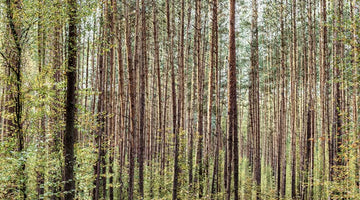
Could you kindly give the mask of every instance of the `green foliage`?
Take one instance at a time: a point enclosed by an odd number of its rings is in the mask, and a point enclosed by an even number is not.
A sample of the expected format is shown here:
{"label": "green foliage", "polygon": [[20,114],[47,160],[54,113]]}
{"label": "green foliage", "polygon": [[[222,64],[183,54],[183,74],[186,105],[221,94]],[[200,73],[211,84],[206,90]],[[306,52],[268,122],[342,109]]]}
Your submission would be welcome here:
{"label": "green foliage", "polygon": [[76,177],[75,177],[77,185],[76,186],[77,189],[76,194],[77,198],[80,199],[87,200],[92,198],[92,190],[94,187],[93,182],[95,178],[93,171],[93,167],[95,163],[97,158],[97,154],[93,151],[94,147],[94,145],[90,144],[87,145],[82,147],[79,145],[77,145],[76,150],[76,162],[77,164],[75,168],[75,173]]}
{"label": "green foliage", "polygon": [[0,199],[13,199],[17,198],[15,197],[16,193],[13,192],[17,186],[17,182],[15,181],[18,168],[18,161],[16,156],[16,152],[11,149],[15,149],[15,145],[14,141],[5,141],[1,143],[0,150],[0,154],[2,159],[0,159],[0,185],[3,187],[0,187]]}

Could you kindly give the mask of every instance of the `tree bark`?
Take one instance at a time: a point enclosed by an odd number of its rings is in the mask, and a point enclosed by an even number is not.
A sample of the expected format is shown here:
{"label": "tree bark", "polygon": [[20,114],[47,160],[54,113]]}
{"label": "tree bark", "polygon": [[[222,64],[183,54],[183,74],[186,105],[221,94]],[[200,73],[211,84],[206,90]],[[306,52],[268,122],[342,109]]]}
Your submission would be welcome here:
{"label": "tree bark", "polygon": [[286,96],[285,92],[286,84],[286,73],[285,42],[284,18],[284,5],[283,0],[281,0],[280,5],[280,20],[281,42],[281,50],[280,48],[281,53],[280,76],[280,86],[279,119],[279,129],[278,146],[279,144],[278,153],[278,174],[277,172],[278,178],[278,194],[280,198],[285,197],[286,177],[286,136],[287,138],[286,129]]}
{"label": "tree bark", "polygon": [[139,61],[141,62],[140,66],[142,67],[140,71],[140,89],[139,110],[140,114],[139,123],[139,142],[140,148],[139,146],[140,151],[139,158],[139,192],[142,199],[144,198],[144,165],[145,143],[145,95],[146,81],[145,77],[147,73],[147,63],[146,40],[146,31],[147,29],[146,24],[145,1],[141,0],[141,22],[142,20],[141,26],[142,24],[141,31],[141,58],[143,58]]}
{"label": "tree bark", "polygon": [[254,155],[253,160],[249,160],[252,164],[253,168],[253,173],[254,181],[256,189],[256,198],[260,200],[261,186],[261,166],[260,143],[261,145],[260,138],[260,133],[259,98],[259,64],[258,43],[257,10],[257,0],[252,0],[252,17],[251,34],[252,32],[251,39],[251,56],[250,61],[251,59],[250,84],[249,92],[250,122],[250,133],[252,136],[254,148]]}
{"label": "tree bark", "polygon": [[129,142],[129,166],[128,199],[130,200],[134,199],[134,182],[135,152],[135,145],[136,123],[136,105],[135,107],[136,101],[136,82],[134,65],[133,64],[131,44],[131,37],[129,19],[129,6],[127,5],[125,9],[125,22],[126,20],[125,29],[125,38],[127,57],[128,76],[129,82],[129,86],[130,108],[130,133],[128,138]]}
{"label": "tree bark", "polygon": [[292,51],[293,60],[292,58],[291,71],[291,123],[291,153],[292,157],[291,164],[291,196],[294,200],[295,199],[297,194],[296,188],[296,151],[297,129],[296,125],[297,107],[297,38],[296,15],[296,4],[297,6],[296,0],[293,0],[292,5],[292,38],[293,36],[292,41],[293,42],[292,47],[293,53]]}
{"label": "tree bark", "polygon": [[65,199],[70,200],[75,199],[75,191],[74,168],[75,160],[74,151],[74,147],[76,136],[75,119],[76,109],[75,104],[76,106],[76,83],[77,43],[77,3],[75,0],[71,0],[67,3],[69,4],[69,9],[68,13],[69,17],[68,42],[68,55],[66,76],[67,78],[66,105],[66,114],[65,119],[66,123],[64,139],[64,154],[65,158],[64,175],[65,184],[64,185],[64,195]]}
{"label": "tree bark", "polygon": [[[176,102],[175,79],[175,72],[173,64],[172,67],[172,89],[173,111],[173,131],[175,139],[174,162],[174,167],[173,188],[172,199],[175,200],[179,198],[177,196],[179,184],[178,180],[180,171],[179,162],[179,133],[181,126],[180,122],[183,114],[182,106],[184,101],[183,99],[184,95],[184,18],[185,0],[181,0],[181,7],[180,42],[180,51],[179,64],[180,78],[179,83],[180,81],[179,89],[178,108],[177,112],[178,116],[178,119],[176,119]],[[172,60],[173,55],[172,53],[173,43],[173,39],[171,40],[170,59]],[[168,37],[172,37],[171,36],[168,32]]]}
{"label": "tree bark", "polygon": [[21,11],[21,1],[6,0],[6,17],[8,21],[9,32],[10,32],[12,42],[15,44],[12,50],[14,55],[8,55],[8,58],[4,57],[4,54],[2,54],[3,58],[8,61],[6,66],[9,68],[9,75],[12,80],[9,84],[9,88],[10,93],[8,97],[12,103],[7,108],[8,113],[13,115],[13,117],[7,120],[6,124],[8,124],[6,128],[9,136],[15,135],[16,139],[17,151],[22,158],[19,162],[19,167],[17,177],[18,184],[17,188],[19,191],[21,198],[25,199],[27,198],[26,189],[26,183],[25,166],[26,158],[23,154],[24,149],[24,145],[23,118],[23,108],[22,77],[22,64],[23,42],[26,38],[23,38],[24,34],[26,34],[23,29],[21,19],[21,14],[17,13]]}
{"label": "tree bark", "polygon": [[[211,141],[213,136],[212,131],[212,117],[213,99],[213,95],[215,87],[218,88],[218,75],[217,77],[218,71],[218,14],[217,16],[218,10],[218,0],[213,0],[211,3],[212,16],[211,37],[210,46],[211,44],[210,51],[210,60],[209,83],[208,109],[207,117],[208,127],[207,126],[208,141],[209,139],[207,152],[209,153],[211,146],[209,147]],[[216,135],[215,150],[214,167],[213,171],[211,189],[211,198],[214,198],[214,196],[217,192],[218,187],[218,181],[217,176],[218,178],[219,159],[218,155],[220,150],[219,147],[218,134],[219,134],[218,130],[219,126],[216,120],[215,137]],[[216,109],[215,114],[217,119],[220,114],[218,111],[218,98],[216,99]],[[208,154],[207,158],[207,162],[209,162],[209,155]],[[218,97],[218,92],[216,91],[216,96]],[[215,83],[213,82],[215,77]]]}
{"label": "tree bark", "polygon": [[197,96],[198,110],[198,121],[197,126],[198,138],[196,158],[196,168],[195,181],[198,191],[198,197],[202,199],[203,193],[203,157],[202,159],[203,153],[203,71],[203,67],[201,57],[201,0],[196,0],[196,4],[195,27],[195,43],[196,47],[195,49],[197,58],[196,59],[197,73],[198,71],[197,78],[197,84],[198,92]]}
{"label": "tree bark", "polygon": [[[237,120],[237,108],[236,75],[236,56],[235,33],[235,0],[230,0],[230,15],[229,19],[230,23],[229,28],[229,57],[228,80],[228,148],[227,153],[228,159],[227,186],[227,199],[230,199],[231,195],[231,168],[233,164],[234,176],[234,198],[235,200],[239,199],[239,192],[238,194],[239,187],[238,183],[239,175],[239,168],[238,164],[239,160],[238,149],[238,143]],[[234,156],[232,159],[232,155]]]}

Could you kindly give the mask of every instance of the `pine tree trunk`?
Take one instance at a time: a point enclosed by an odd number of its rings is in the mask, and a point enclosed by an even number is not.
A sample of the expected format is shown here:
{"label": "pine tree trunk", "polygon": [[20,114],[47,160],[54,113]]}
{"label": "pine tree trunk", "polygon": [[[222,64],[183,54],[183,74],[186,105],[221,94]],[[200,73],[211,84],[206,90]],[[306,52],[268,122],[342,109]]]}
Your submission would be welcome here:
{"label": "pine tree trunk", "polygon": [[139,142],[140,148],[139,146],[140,151],[139,158],[139,189],[140,197],[144,199],[144,170],[145,136],[145,95],[146,81],[145,76],[147,72],[147,63],[146,40],[146,32],[147,26],[146,28],[145,1],[141,0],[141,22],[142,20],[141,26],[142,24],[141,31],[141,53],[140,68],[141,66],[140,73],[140,89],[139,110],[140,114],[139,123]]}
{"label": "pine tree trunk", "polygon": [[202,63],[201,54],[201,0],[196,0],[196,4],[195,27],[195,43],[196,47],[195,49],[197,58],[196,59],[197,73],[198,71],[197,78],[197,87],[198,91],[197,95],[198,111],[198,116],[197,131],[198,135],[196,159],[196,170],[195,179],[196,187],[198,190],[198,197],[202,199],[203,193],[203,137],[203,72],[204,72]]}
{"label": "pine tree trunk", "polygon": [[234,198],[235,200],[239,199],[239,192],[238,194],[239,187],[238,183],[239,175],[239,169],[238,162],[239,164],[238,145],[237,118],[237,111],[236,72],[236,57],[235,34],[235,0],[230,0],[230,14],[229,21],[230,19],[229,32],[229,57],[228,80],[228,151],[227,156],[228,156],[227,189],[227,199],[230,199],[231,195],[231,167],[233,164],[234,176]]}
{"label": "pine tree trunk", "polygon": [[297,117],[296,119],[297,113],[297,37],[296,14],[296,4],[297,6],[296,0],[292,1],[292,33],[293,31],[292,40],[293,44],[292,45],[292,51],[293,49],[292,55],[293,57],[291,65],[291,100],[291,135],[291,154],[292,158],[291,163],[291,196],[293,199],[297,198],[296,183],[296,152],[297,130],[296,123]]}
{"label": "pine tree trunk", "polygon": [[260,138],[260,118],[259,113],[260,115],[259,100],[259,67],[258,42],[257,11],[257,0],[252,0],[252,19],[251,34],[252,32],[251,39],[251,60],[250,83],[249,93],[250,121],[250,133],[252,136],[254,148],[254,155],[253,160],[249,160],[252,164],[253,168],[253,174],[255,186],[257,189],[256,199],[260,199],[261,187],[261,166],[260,143],[261,145]]}
{"label": "pine tree trunk", "polygon": [[[322,158],[321,156],[322,162],[321,164],[322,168],[321,177],[322,181],[326,181],[325,167],[326,169],[326,148],[325,144],[328,139],[329,125],[329,115],[328,111],[329,107],[328,105],[329,101],[328,96],[329,91],[328,76],[329,78],[328,69],[329,71],[327,54],[328,50],[327,43],[327,5],[326,0],[321,0],[321,43],[320,74],[320,96],[321,106],[320,104],[321,112],[321,150]],[[324,197],[325,191],[324,186],[321,186],[321,197]]]}
{"label": "pine tree trunk", "polygon": [[[179,86],[178,110],[177,115],[178,113],[177,126],[173,125],[173,128],[175,140],[174,162],[174,166],[173,189],[173,197],[172,195],[173,200],[178,199],[177,195],[179,186],[178,179],[180,175],[179,158],[179,131],[183,129],[183,118],[184,86],[184,77],[185,79],[184,72],[184,22],[185,4],[185,0],[181,0],[181,11],[180,16],[181,14],[180,35],[180,41],[179,46],[180,50],[179,63],[179,69],[180,73],[179,80],[180,85]],[[175,84],[175,73],[173,75],[173,86],[172,90],[173,94],[173,122],[177,121],[176,120],[176,114],[174,109],[176,109],[175,101],[176,97]],[[174,73],[174,66],[172,66],[172,72]],[[173,39],[172,42],[173,44]]]}
{"label": "pine tree trunk", "polygon": [[129,82],[129,86],[130,108],[130,133],[128,137],[129,143],[129,169],[128,192],[128,199],[130,200],[134,199],[134,182],[135,152],[135,145],[136,123],[136,108],[135,103],[136,99],[136,84],[135,71],[132,58],[131,39],[129,19],[129,9],[128,5],[125,9],[125,19],[126,23],[125,28],[125,37],[127,57],[128,76]]}
{"label": "pine tree trunk", "polygon": [[[218,48],[218,14],[217,16],[218,8],[218,0],[214,0],[211,2],[212,18],[211,36],[210,59],[209,84],[208,108],[207,118],[208,126],[207,128],[208,140],[212,140],[213,136],[212,131],[212,118],[213,98],[214,88],[218,89]],[[219,148],[218,133],[219,135],[218,129],[219,127],[217,123],[219,113],[218,110],[218,94],[216,89],[216,103],[215,107],[216,109],[215,114],[216,118],[215,137],[215,153],[213,173],[212,177],[211,190],[212,200],[217,192],[218,187],[218,181],[217,176],[218,178],[219,162],[219,157],[218,155],[220,150]],[[207,164],[209,161],[209,154],[207,157]],[[208,146],[207,152],[209,153],[209,148],[212,148]],[[212,144],[208,141],[209,145]],[[213,82],[215,78],[215,83]]]}
{"label": "pine tree trunk", "polygon": [[281,42],[281,50],[280,48],[281,53],[280,76],[280,90],[279,113],[279,132],[278,143],[279,147],[278,152],[278,187],[279,197],[283,198],[285,197],[286,177],[286,140],[287,136],[286,131],[286,96],[285,92],[286,84],[286,58],[285,41],[284,18],[284,5],[283,0],[281,0],[280,5],[280,20]]}
{"label": "pine tree trunk", "polygon": [[64,139],[64,153],[65,159],[64,174],[65,186],[64,184],[65,199],[70,200],[74,199],[75,195],[74,165],[75,164],[74,147],[76,135],[75,120],[76,106],[76,98],[75,94],[76,90],[76,80],[77,46],[77,2],[74,0],[70,0],[68,3],[70,7],[68,12],[69,16],[68,43],[68,49],[67,70],[66,74],[67,78],[66,105],[66,114],[65,119],[66,123]]}

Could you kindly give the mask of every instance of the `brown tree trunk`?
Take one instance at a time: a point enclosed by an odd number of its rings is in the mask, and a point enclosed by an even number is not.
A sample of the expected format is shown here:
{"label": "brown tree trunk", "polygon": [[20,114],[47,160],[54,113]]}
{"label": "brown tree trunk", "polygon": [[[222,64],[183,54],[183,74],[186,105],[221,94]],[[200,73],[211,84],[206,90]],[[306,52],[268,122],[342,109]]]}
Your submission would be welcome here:
{"label": "brown tree trunk", "polygon": [[[124,70],[123,57],[122,42],[122,38],[123,28],[121,23],[118,23],[118,26],[116,30],[118,38],[118,46],[117,50],[118,60],[118,127],[117,136],[119,137],[118,141],[118,145],[119,151],[118,149],[119,156],[118,160],[119,164],[119,175],[118,182],[120,185],[118,192],[119,190],[119,195],[121,199],[125,198],[123,194],[123,186],[124,182],[122,178],[123,176],[124,161],[123,161],[125,157],[125,149],[124,151],[126,141],[125,126],[126,107],[125,103],[126,99],[125,98],[125,94],[124,90],[125,90]],[[118,15],[117,11],[116,14]]]}
{"label": "brown tree trunk", "polygon": [[213,137],[212,134],[212,115],[213,103],[214,83],[215,75],[214,71],[217,67],[217,31],[218,27],[217,22],[217,7],[218,3],[217,0],[213,0],[210,4],[211,4],[212,15],[210,43],[210,65],[208,83],[208,98],[207,119],[206,138],[207,140],[205,141],[206,145],[205,166],[207,174],[208,174],[209,164],[209,159],[211,151],[211,141]]}
{"label": "brown tree trunk", "polygon": [[177,110],[178,108],[178,113],[177,126],[180,132],[180,129],[184,130],[185,126],[185,97],[185,63],[184,63],[186,59],[184,53],[185,55],[185,37],[185,0],[181,0],[180,23],[180,29],[179,50],[179,78],[178,76],[179,84],[179,89],[178,105]]}
{"label": "brown tree trunk", "polygon": [[315,44],[316,40],[314,32],[314,19],[315,11],[313,10],[315,6],[313,0],[310,0],[308,10],[308,19],[309,27],[308,25],[309,37],[309,46],[308,75],[309,76],[308,81],[309,91],[308,116],[307,123],[308,129],[307,127],[308,132],[307,134],[308,138],[307,142],[308,142],[308,171],[308,184],[309,190],[307,199],[313,199],[313,187],[314,167],[314,141],[316,140],[315,135],[316,126],[315,122],[316,98],[316,65]]}
{"label": "brown tree trunk", "polygon": [[74,0],[70,0],[68,3],[70,7],[68,12],[69,18],[68,41],[68,49],[67,70],[66,74],[67,78],[66,105],[66,114],[65,119],[66,123],[64,139],[64,154],[65,158],[64,175],[65,184],[64,185],[65,199],[70,200],[75,199],[75,191],[74,168],[75,160],[74,151],[74,147],[76,136],[75,120],[76,108],[76,98],[75,94],[76,90],[76,80],[77,46],[77,2]]}
{"label": "brown tree trunk", "polygon": [[201,57],[201,0],[196,0],[196,4],[195,27],[195,43],[196,47],[195,49],[197,58],[196,59],[197,73],[198,71],[197,78],[197,84],[198,92],[197,96],[198,110],[198,122],[197,126],[198,138],[196,160],[196,171],[195,178],[196,188],[198,185],[198,197],[202,199],[203,187],[203,157],[202,159],[203,153],[203,71],[204,73]]}
{"label": "brown tree trunk", "polygon": [[[211,146],[211,141],[213,137],[212,130],[212,117],[213,99],[213,95],[215,87],[218,88],[217,82],[218,80],[217,72],[218,68],[218,14],[217,16],[218,8],[218,0],[214,0],[211,2],[212,18],[211,32],[210,51],[210,60],[209,83],[208,107],[207,120],[208,126],[207,128],[208,140],[207,152],[209,153]],[[219,141],[216,140],[214,166],[212,178],[211,191],[212,199],[217,192],[218,181],[217,176],[218,178],[219,158],[218,156],[219,152]],[[215,132],[216,131],[214,135],[218,135],[218,126],[216,122]],[[218,105],[216,104],[216,108],[215,115],[221,115],[217,112],[218,110]],[[209,157],[210,155],[207,155],[207,165],[209,165]],[[216,92],[216,96],[218,96],[217,91]],[[217,97],[216,103],[217,103],[218,99]],[[215,83],[213,82],[215,78]]]}
{"label": "brown tree trunk", "polygon": [[129,6],[127,5],[125,9],[125,19],[126,23],[125,28],[125,37],[127,57],[128,76],[129,82],[129,87],[130,109],[130,133],[128,138],[129,142],[129,166],[128,199],[130,200],[134,199],[134,182],[135,152],[135,145],[136,123],[136,105],[135,107],[136,101],[136,81],[134,65],[133,64],[131,44],[131,37],[129,19]]}
{"label": "brown tree trunk", "polygon": [[158,35],[157,14],[157,10],[156,1],[153,0],[153,28],[154,48],[154,63],[156,72],[157,82],[157,91],[158,95],[157,96],[158,100],[157,105],[157,120],[158,126],[156,136],[156,138],[161,138],[161,142],[157,142],[157,147],[158,145],[157,151],[159,152],[159,156],[161,161],[161,166],[160,175],[163,175],[164,171],[164,166],[163,159],[165,155],[163,153],[162,149],[162,145],[164,141],[164,132],[162,122],[162,99],[161,101],[162,95],[161,78],[160,61],[159,50]]}
{"label": "brown tree trunk", "polygon": [[[181,8],[180,41],[180,45],[179,68],[180,73],[179,80],[180,83],[179,88],[178,111],[178,118],[176,122],[176,107],[175,100],[176,102],[175,79],[175,73],[174,66],[172,66],[172,89],[173,111],[173,123],[177,123],[177,125],[173,125],[173,130],[175,139],[174,162],[174,168],[173,187],[173,191],[172,196],[173,200],[178,199],[177,195],[178,191],[178,180],[180,171],[179,162],[179,132],[182,127],[181,121],[182,121],[183,114],[184,90],[184,26],[185,0],[181,0]],[[173,46],[173,38],[171,41],[171,49]],[[170,55],[172,58],[172,49],[170,51]],[[170,36],[170,34],[167,35]]]}
{"label": "brown tree trunk", "polygon": [[291,65],[291,120],[291,155],[292,159],[291,162],[291,196],[293,199],[297,198],[296,183],[296,153],[297,129],[296,125],[297,107],[297,38],[296,15],[296,4],[297,6],[296,0],[292,1],[292,28],[293,36],[292,41],[293,39],[292,50],[293,50],[292,55],[293,57]]}
{"label": "brown tree trunk", "polygon": [[230,15],[229,19],[230,23],[229,28],[229,57],[228,80],[228,147],[227,154],[228,158],[227,186],[227,199],[230,199],[231,195],[231,168],[233,164],[234,176],[234,198],[235,200],[239,199],[239,192],[238,194],[239,186],[238,184],[239,180],[239,168],[238,164],[239,160],[238,149],[238,143],[237,120],[237,108],[236,75],[236,57],[235,34],[235,0],[230,0]]}
{"label": "brown tree trunk", "polygon": [[[321,161],[322,159],[321,166],[322,170],[321,173],[321,177],[322,181],[326,181],[326,176],[325,172],[326,164],[326,148],[325,144],[328,139],[329,125],[329,115],[328,111],[329,107],[328,105],[329,101],[328,96],[329,91],[328,76],[329,76],[328,71],[328,60],[327,56],[328,52],[327,41],[327,5],[326,0],[321,0],[321,7],[320,12],[321,10],[321,47],[320,54],[321,52],[320,65],[320,96],[321,106],[320,104],[321,112],[321,155],[322,153]],[[325,191],[324,186],[321,186],[321,197],[324,197]]]}
{"label": "brown tree trunk", "polygon": [[[108,21],[110,28],[109,40],[110,48],[110,61],[109,65],[110,69],[110,83],[109,88],[110,88],[108,113],[109,117],[109,143],[108,151],[110,156],[108,156],[109,162],[108,166],[109,170],[109,189],[105,189],[109,191],[109,198],[110,200],[114,199],[114,186],[113,188],[114,182],[114,173],[113,166],[114,168],[115,145],[115,114],[114,110],[116,109],[115,102],[115,53],[115,49],[116,19],[116,0],[112,0],[108,2],[109,8],[110,6],[108,17]],[[106,193],[104,193],[104,197],[106,197]]]}
{"label": "brown tree trunk", "polygon": [[[5,57],[3,53],[1,54],[7,62],[6,66],[8,69],[9,75],[12,79],[8,86],[8,90],[10,93],[8,97],[11,104],[7,108],[7,110],[10,115],[13,114],[13,117],[7,120],[6,125],[7,133],[10,136],[15,136],[16,138],[17,152],[22,156],[24,148],[24,138],[22,118],[23,112],[22,75],[22,62],[23,44],[22,37],[27,34],[23,29],[20,16],[21,17],[22,15],[18,13],[21,9],[21,1],[6,0],[6,18],[8,21],[8,25],[10,34],[10,38],[14,45],[10,51],[12,51],[14,55],[6,55],[9,57]],[[26,189],[26,185],[25,164],[26,160],[19,160],[19,168],[17,171],[17,178],[18,184],[17,189],[19,190],[21,198],[25,199],[27,198]],[[5,52],[10,54],[9,49]]]}
{"label": "brown tree trunk", "polygon": [[280,76],[280,90],[279,113],[279,129],[278,146],[279,144],[278,153],[278,173],[277,171],[278,179],[278,193],[279,197],[283,198],[285,197],[286,179],[286,136],[287,138],[286,129],[286,96],[285,92],[286,84],[286,71],[285,42],[284,18],[284,5],[283,0],[281,0],[280,5],[280,20],[281,42],[281,53]]}
{"label": "brown tree trunk", "polygon": [[147,72],[147,63],[146,40],[146,31],[147,29],[146,24],[145,1],[141,0],[141,22],[142,20],[141,26],[142,24],[141,31],[141,58],[143,58],[139,61],[141,62],[140,66],[142,67],[140,70],[140,89],[139,110],[140,114],[139,123],[139,143],[140,147],[139,148],[140,152],[139,157],[139,189],[140,197],[144,199],[144,171],[145,137],[145,121],[146,123],[145,116],[145,97],[146,79],[145,79]]}
{"label": "brown tree trunk", "polygon": [[258,43],[257,10],[257,0],[252,0],[252,19],[251,34],[252,32],[251,39],[251,57],[250,86],[249,90],[250,124],[250,133],[252,136],[254,148],[254,155],[253,160],[250,160],[250,163],[252,163],[253,169],[252,168],[253,173],[254,181],[256,189],[257,187],[256,198],[260,200],[261,186],[261,166],[260,143],[261,145],[260,138],[260,134],[259,97],[259,66]]}
{"label": "brown tree trunk", "polygon": [[[211,59],[210,57],[211,65],[211,72],[214,71],[216,73],[212,76],[215,76],[216,100],[215,111],[216,120],[215,133],[214,135],[215,139],[215,153],[213,173],[212,177],[211,192],[211,198],[214,199],[214,195],[220,192],[219,181],[219,163],[220,141],[222,138],[220,125],[221,121],[220,104],[220,83],[218,63],[218,5],[218,0],[212,0],[212,21],[211,44]],[[211,109],[212,103],[210,103],[210,98],[209,101],[208,117],[208,127],[209,137],[212,137],[211,130]],[[213,87],[213,85],[210,86]],[[213,78],[208,78],[211,79]],[[211,93],[213,92],[208,92]]]}

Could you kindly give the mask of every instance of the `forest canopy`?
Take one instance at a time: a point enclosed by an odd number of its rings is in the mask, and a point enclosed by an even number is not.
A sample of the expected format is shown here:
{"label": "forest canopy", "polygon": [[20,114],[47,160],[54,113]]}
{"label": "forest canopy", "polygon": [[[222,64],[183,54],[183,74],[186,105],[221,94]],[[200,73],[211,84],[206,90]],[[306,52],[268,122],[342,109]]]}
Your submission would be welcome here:
{"label": "forest canopy", "polygon": [[105,199],[247,199],[360,199],[360,109],[359,102],[360,2],[355,0],[82,0],[1,0],[0,8],[0,199],[90,199],[94,200]]}

